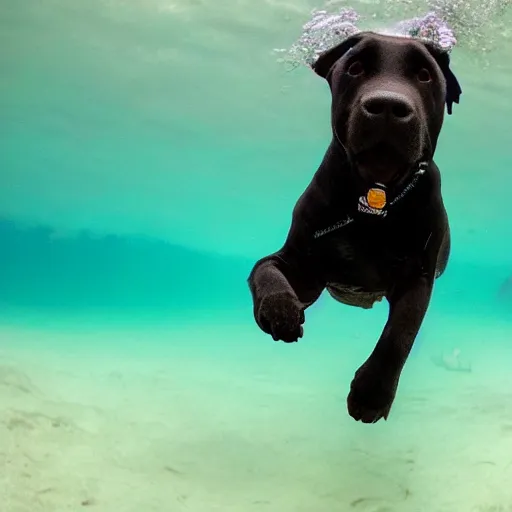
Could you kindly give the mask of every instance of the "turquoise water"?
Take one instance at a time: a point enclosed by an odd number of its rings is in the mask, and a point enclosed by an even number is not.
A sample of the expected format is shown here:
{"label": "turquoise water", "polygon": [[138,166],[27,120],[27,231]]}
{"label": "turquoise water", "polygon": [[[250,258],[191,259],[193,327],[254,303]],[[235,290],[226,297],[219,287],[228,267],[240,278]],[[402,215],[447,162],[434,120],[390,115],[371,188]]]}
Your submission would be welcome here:
{"label": "turquoise water", "polygon": [[[307,313],[304,338],[296,345],[277,344],[256,329],[246,280],[254,261],[280,247],[288,230],[292,208],[317,168],[329,141],[329,95],[325,83],[305,68],[288,71],[272,50],[292,45],[313,8],[324,6],[313,1],[213,2],[171,0],[131,1],[0,0],[0,512],[58,512],[89,507],[96,511],[193,512],[262,510],[276,512],[512,511],[512,283],[512,224],[510,215],[512,83],[510,8],[479,26],[480,38],[462,37],[451,58],[464,92],[460,103],[446,120],[437,153],[452,230],[452,257],[446,274],[437,282],[432,304],[404,373],[389,421],[368,426],[352,421],[346,411],[345,400],[353,373],[370,353],[387,316],[385,304],[365,312],[342,306],[323,296]],[[377,13],[376,23],[407,13],[424,13],[424,3],[395,2],[381,5],[365,2],[361,9]],[[447,371],[454,350],[473,370],[467,373]],[[466,26],[479,12],[477,3],[467,13]]]}

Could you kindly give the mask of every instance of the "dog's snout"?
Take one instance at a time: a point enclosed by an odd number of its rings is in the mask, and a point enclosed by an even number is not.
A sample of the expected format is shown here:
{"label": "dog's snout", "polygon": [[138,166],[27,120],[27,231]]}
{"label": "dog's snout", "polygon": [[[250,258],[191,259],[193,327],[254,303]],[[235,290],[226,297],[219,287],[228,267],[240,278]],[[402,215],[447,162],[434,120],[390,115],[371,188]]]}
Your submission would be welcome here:
{"label": "dog's snout", "polygon": [[387,119],[393,122],[398,122],[403,123],[412,120],[414,113],[413,107],[407,98],[400,94],[389,92],[379,92],[370,94],[363,98],[361,103],[363,112],[366,116],[376,120],[380,118]]}

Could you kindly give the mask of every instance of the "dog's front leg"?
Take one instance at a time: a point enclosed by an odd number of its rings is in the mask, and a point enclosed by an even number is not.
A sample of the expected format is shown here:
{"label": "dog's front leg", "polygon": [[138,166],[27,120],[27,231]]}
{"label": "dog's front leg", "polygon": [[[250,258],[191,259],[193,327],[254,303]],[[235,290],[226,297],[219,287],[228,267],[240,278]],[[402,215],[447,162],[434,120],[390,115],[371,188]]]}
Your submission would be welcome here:
{"label": "dog's front leg", "polygon": [[347,401],[349,413],[354,419],[367,423],[373,423],[382,418],[387,419],[391,407],[395,396],[401,373],[428,308],[433,287],[434,273],[429,271],[416,276],[411,276],[395,287],[388,297],[390,308],[388,320],[375,349],[367,360],[357,371],[351,384],[351,388]]}
{"label": "dog's front leg", "polygon": [[323,290],[323,286],[319,283],[311,273],[307,265],[303,264],[297,257],[290,257],[285,250],[280,254],[275,254],[264,258],[256,263],[249,277],[249,285],[253,299],[255,320],[261,329],[272,336],[275,341],[282,340],[286,342],[293,342],[302,337],[303,331],[302,325],[305,320],[304,310],[318,298]]}

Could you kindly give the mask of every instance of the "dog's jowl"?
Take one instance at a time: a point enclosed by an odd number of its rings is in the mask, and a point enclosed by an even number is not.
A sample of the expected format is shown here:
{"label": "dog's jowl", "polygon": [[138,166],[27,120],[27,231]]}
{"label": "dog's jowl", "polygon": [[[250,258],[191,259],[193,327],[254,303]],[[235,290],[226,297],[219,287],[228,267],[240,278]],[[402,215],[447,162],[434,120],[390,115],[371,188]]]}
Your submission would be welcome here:
{"label": "dog's jowl", "polygon": [[450,230],[441,192],[440,172],[433,159],[446,108],[450,114],[454,103],[458,103],[461,89],[450,67],[448,54],[435,46],[418,40],[361,32],[321,55],[313,66],[314,71],[328,82],[332,96],[332,139],[322,162],[309,185],[296,204],[289,233],[281,249],[257,262],[249,277],[256,323],[275,340],[292,342],[303,336],[304,312],[326,289],[332,297],[343,304],[367,308],[384,298],[389,302],[389,316],[373,352],[355,374],[347,400],[349,415],[368,424],[387,417],[394,399],[402,370],[429,305],[435,279],[442,274],[447,264],[450,250]]}

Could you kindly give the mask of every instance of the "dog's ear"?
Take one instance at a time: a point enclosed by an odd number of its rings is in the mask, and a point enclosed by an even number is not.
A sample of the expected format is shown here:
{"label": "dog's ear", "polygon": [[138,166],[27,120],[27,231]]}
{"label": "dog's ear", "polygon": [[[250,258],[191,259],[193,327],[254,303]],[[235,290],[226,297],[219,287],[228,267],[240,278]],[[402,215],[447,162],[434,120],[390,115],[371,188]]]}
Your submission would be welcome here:
{"label": "dog's ear", "polygon": [[314,72],[323,78],[327,79],[330,72],[337,61],[341,58],[363,38],[362,34],[356,34],[346,39],[336,46],[322,53],[318,58],[311,66]]}
{"label": "dog's ear", "polygon": [[446,101],[447,113],[451,116],[453,103],[459,104],[460,97],[462,93],[462,90],[456,77],[450,67],[450,57],[448,52],[442,50],[435,45],[426,43],[425,45],[430,54],[434,57],[442,72],[446,81]]}

